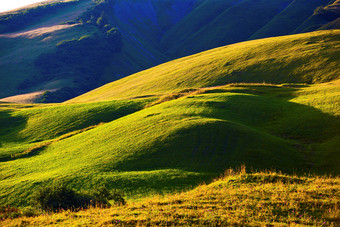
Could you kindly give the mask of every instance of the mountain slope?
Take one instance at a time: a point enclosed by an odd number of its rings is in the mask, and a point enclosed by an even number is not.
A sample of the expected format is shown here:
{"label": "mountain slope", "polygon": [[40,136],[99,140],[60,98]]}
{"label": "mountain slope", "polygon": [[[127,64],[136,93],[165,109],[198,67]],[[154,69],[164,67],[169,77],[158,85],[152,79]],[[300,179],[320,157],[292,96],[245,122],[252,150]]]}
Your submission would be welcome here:
{"label": "mountain slope", "polygon": [[184,89],[205,87],[223,85],[229,83],[241,82],[274,83],[317,83],[330,81],[339,78],[339,46],[340,32],[336,30],[334,31],[325,31],[281,37],[250,41],[231,45],[173,61],[138,73],[112,83],[103,86],[67,102],[79,102],[109,100],[120,98],[129,98],[137,96],[156,95],[160,95],[172,92],[177,92]]}
{"label": "mountain slope", "polygon": [[[227,9],[206,25],[195,33],[191,37],[181,44],[176,47],[172,53],[179,56],[183,56],[203,51],[209,49],[228,44],[240,42],[246,40],[254,33],[261,28],[273,18],[278,13],[283,10],[285,5],[288,5],[291,0],[270,1],[266,0],[255,1],[251,0],[245,0],[239,2],[235,5]],[[197,44],[194,46],[190,45],[193,43]]]}
{"label": "mountain slope", "polygon": [[336,1],[331,1],[331,3],[324,7],[320,6],[314,11],[313,15],[309,17],[306,21],[296,28],[293,32],[296,33],[307,32],[312,31],[318,29],[320,30],[325,29],[338,29],[340,28],[339,23],[335,22],[339,20],[340,14],[340,1],[338,0],[334,0]]}
{"label": "mountain slope", "polygon": [[[86,0],[54,1],[27,9],[23,9],[0,15],[0,61],[1,85],[0,98],[22,94],[44,94],[44,97],[37,98],[30,95],[11,98],[2,101],[14,100],[36,102],[61,102],[86,92],[107,83],[179,57],[228,44],[256,38],[277,35],[287,35],[293,31],[296,33],[304,31],[310,22],[313,28],[307,31],[319,29],[337,28],[337,20],[321,22],[316,25],[309,21],[308,17],[313,18],[313,7],[326,4],[326,0],[314,0],[306,2],[305,0],[279,0],[275,1],[263,0],[228,0],[224,1],[214,0],[145,0],[141,1],[123,0],[94,1]],[[79,41],[86,36],[94,45],[89,45]],[[105,39],[108,31],[115,38]],[[337,6],[336,2],[328,7],[332,9]],[[67,42],[68,48],[58,45]]]}
{"label": "mountain slope", "polygon": [[315,9],[321,5],[326,5],[330,0],[325,0],[321,2],[317,0],[304,0],[302,1],[294,1],[290,3],[290,5],[281,12],[262,28],[252,35],[249,39],[255,39],[267,37],[278,36],[292,33],[295,29],[308,19]]}

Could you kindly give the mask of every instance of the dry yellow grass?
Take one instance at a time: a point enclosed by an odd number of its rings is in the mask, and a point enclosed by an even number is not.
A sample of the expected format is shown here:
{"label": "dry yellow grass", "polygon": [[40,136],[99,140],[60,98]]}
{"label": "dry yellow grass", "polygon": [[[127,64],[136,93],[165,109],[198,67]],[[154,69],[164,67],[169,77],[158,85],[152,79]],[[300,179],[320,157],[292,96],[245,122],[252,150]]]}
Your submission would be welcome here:
{"label": "dry yellow grass", "polygon": [[207,185],[202,185],[191,191],[166,196],[158,195],[136,202],[130,201],[124,206],[114,206],[110,208],[93,208],[76,212],[68,211],[63,211],[59,213],[45,214],[35,217],[25,217],[14,219],[8,219],[1,222],[5,226],[115,226],[227,226],[233,225],[242,226],[284,226],[288,225],[297,226],[339,226],[340,222],[340,181],[340,177],[298,176],[286,175],[274,172],[246,173],[245,168],[241,168],[239,171],[227,170],[226,175]]}

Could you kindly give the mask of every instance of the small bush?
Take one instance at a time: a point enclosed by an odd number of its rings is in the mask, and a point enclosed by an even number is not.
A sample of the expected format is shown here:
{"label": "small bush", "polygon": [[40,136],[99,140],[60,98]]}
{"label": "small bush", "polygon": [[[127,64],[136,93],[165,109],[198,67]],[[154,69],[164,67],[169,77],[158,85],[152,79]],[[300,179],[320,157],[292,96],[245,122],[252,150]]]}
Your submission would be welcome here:
{"label": "small bush", "polygon": [[4,206],[1,206],[0,209],[0,220],[3,220],[9,218],[16,218],[20,216],[20,212],[18,208],[11,207],[7,206],[8,207]]}
{"label": "small bush", "polygon": [[18,208],[7,206],[0,206],[0,222],[1,220],[10,219],[14,219],[20,217],[31,217],[39,215],[32,207],[28,207],[20,209]]}
{"label": "small bush", "polygon": [[37,216],[38,214],[34,208],[30,207],[27,207],[22,210],[22,215],[26,217],[30,217]]}
{"label": "small bush", "polygon": [[115,201],[113,202],[117,205],[125,205],[126,203],[125,199],[123,198],[123,194],[120,192],[116,190],[113,193],[109,191],[106,187],[102,186],[101,185],[93,194],[94,198],[96,199],[97,203],[102,204],[108,204],[110,199]]}
{"label": "small bush", "polygon": [[35,192],[32,197],[32,205],[46,211],[57,211],[61,209],[79,208],[88,204],[88,202],[84,199],[72,189],[64,185],[58,185],[54,185],[45,187],[42,187]]}
{"label": "small bush", "polygon": [[51,186],[42,187],[35,192],[32,197],[32,205],[45,211],[54,211],[71,209],[86,208],[97,205],[102,206],[110,206],[109,200],[114,200],[115,205],[122,205],[126,204],[121,192],[114,191],[112,194],[106,187],[101,187],[96,190],[92,193],[86,194],[79,193],[63,184],[55,184]]}
{"label": "small bush", "polygon": [[115,190],[112,195],[111,198],[115,201],[113,202],[117,205],[125,205],[126,203],[125,199],[123,198],[123,194]]}

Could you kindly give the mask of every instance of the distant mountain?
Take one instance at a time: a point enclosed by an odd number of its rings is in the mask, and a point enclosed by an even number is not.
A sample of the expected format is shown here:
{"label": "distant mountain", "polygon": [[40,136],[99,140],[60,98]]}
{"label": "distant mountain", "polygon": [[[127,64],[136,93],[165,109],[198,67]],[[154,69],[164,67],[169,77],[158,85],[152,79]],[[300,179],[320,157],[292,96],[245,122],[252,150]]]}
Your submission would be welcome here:
{"label": "distant mountain", "polygon": [[192,0],[95,0],[67,0],[63,1],[53,1],[27,9],[0,14],[0,85],[0,98],[33,92],[32,95],[21,96],[4,100],[46,102],[60,102],[81,94],[106,83],[173,59],[224,45],[248,40],[317,30],[338,28],[338,11],[339,1],[319,0]]}

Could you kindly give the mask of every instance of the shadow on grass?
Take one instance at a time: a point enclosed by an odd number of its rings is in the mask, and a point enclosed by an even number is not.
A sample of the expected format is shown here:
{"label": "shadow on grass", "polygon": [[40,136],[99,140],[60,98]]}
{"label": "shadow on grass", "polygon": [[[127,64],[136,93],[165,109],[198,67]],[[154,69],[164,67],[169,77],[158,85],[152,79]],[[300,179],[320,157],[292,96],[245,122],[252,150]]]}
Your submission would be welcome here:
{"label": "shadow on grass", "polygon": [[[195,102],[201,102],[210,110],[198,116],[200,117],[217,120],[204,124],[194,124],[190,127],[180,129],[168,135],[165,140],[160,138],[146,151],[137,152],[127,159],[112,165],[112,169],[117,169],[121,171],[147,171],[161,169],[179,169],[187,171],[211,172],[216,173],[223,171],[227,168],[244,164],[257,170],[273,169],[289,173],[319,172],[324,173],[329,169],[338,169],[334,166],[323,169],[328,163],[321,163],[318,159],[321,155],[326,157],[327,152],[321,150],[315,151],[319,145],[328,141],[338,135],[336,128],[340,128],[340,118],[330,115],[310,106],[290,102],[298,88],[294,87],[270,87],[265,89],[261,86],[246,86],[247,90],[240,92],[255,95],[236,95],[228,96],[225,100],[209,101],[204,101],[204,93],[189,98]],[[230,92],[230,90],[219,89],[213,90],[206,93],[219,93]],[[183,118],[188,117],[183,114]],[[277,90],[276,94],[273,90]]]}
{"label": "shadow on grass", "polygon": [[[21,136],[19,135],[20,131],[21,131],[26,127],[27,121],[28,120],[23,117],[12,116],[12,111],[6,111],[8,110],[4,111],[0,111],[0,147],[3,147],[3,144],[7,142],[14,142],[20,140]],[[0,162],[11,160],[11,156],[10,155],[6,155],[4,156],[0,154]]]}

